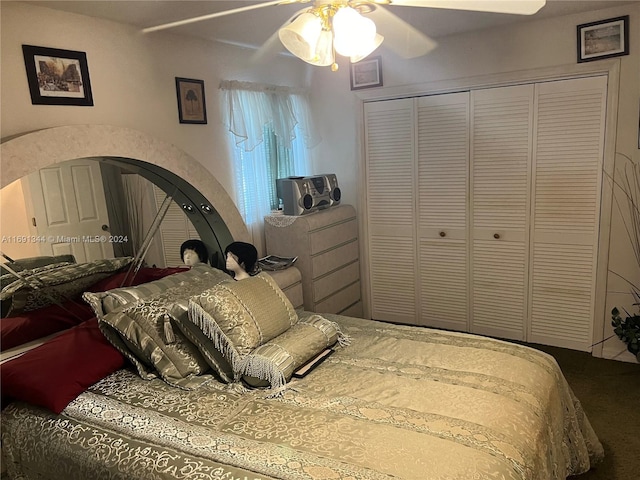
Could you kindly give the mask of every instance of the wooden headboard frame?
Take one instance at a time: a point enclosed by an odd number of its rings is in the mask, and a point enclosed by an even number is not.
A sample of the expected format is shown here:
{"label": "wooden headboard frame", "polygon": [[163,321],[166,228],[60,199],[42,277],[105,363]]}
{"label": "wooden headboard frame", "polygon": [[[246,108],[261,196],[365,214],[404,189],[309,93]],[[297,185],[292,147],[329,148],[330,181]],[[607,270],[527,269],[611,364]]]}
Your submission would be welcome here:
{"label": "wooden headboard frame", "polygon": [[1,188],[22,177],[49,165],[75,159],[102,157],[117,157],[145,162],[161,167],[184,179],[205,197],[220,215],[234,239],[244,241],[250,241],[249,233],[236,206],[218,180],[196,160],[173,145],[138,131],[122,127],[103,125],[70,125],[45,129],[27,133],[4,140],[0,146],[1,172]]}

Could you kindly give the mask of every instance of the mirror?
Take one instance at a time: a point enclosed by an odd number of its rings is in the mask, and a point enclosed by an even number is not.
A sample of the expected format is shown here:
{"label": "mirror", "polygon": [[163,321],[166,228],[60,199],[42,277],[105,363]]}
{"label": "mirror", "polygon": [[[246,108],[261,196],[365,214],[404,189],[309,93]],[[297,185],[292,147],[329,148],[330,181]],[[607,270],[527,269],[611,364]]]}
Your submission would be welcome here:
{"label": "mirror", "polygon": [[[162,267],[183,265],[179,246],[187,239],[200,238],[209,249],[210,263],[215,267],[224,268],[223,248],[233,240],[228,228],[208,200],[188,182],[162,167],[133,159],[116,157],[87,157],[53,164],[6,185],[0,192],[1,206],[0,216],[3,254],[13,259],[46,255],[72,254],[78,263],[104,258],[138,255],[146,237],[150,235],[152,240],[144,254],[144,265]],[[161,222],[154,226],[154,219],[169,196],[170,204]]]}
{"label": "mirror", "polygon": [[[1,236],[17,235],[24,231],[30,231],[29,223],[34,215],[27,215],[24,205],[23,192],[16,193],[16,181],[37,171],[65,163],[70,160],[93,160],[101,164],[110,164],[118,166],[129,173],[135,173],[157,186],[161,192],[173,194],[178,208],[187,212],[191,225],[214,258],[213,266],[221,266],[223,247],[235,240],[250,241],[249,232],[234,202],[214,175],[199,161],[170,143],[141,131],[126,127],[102,124],[64,125],[16,134],[2,139],[0,145],[1,177],[0,219],[3,228],[15,229],[0,231]],[[110,223],[106,225],[112,234],[115,226]],[[9,243],[0,244],[0,250],[5,250]],[[14,192],[4,189],[13,184]]]}
{"label": "mirror", "polygon": [[[2,172],[0,179],[0,192],[5,193],[4,189],[18,180],[42,169],[62,164],[70,160],[91,159],[102,164],[113,164],[131,173],[136,173],[155,185],[164,193],[172,192],[178,206],[188,213],[191,224],[212,255],[219,264],[222,260],[222,248],[235,240],[250,240],[249,233],[236,206],[216,177],[198,161],[172,144],[141,131],[126,127],[100,124],[83,125],[64,125],[16,134],[2,139],[0,145],[0,157]],[[7,236],[20,233],[18,224],[30,232],[28,224],[32,217],[27,215],[24,206],[20,207],[19,199],[23,198],[23,191],[18,195],[7,190],[1,201],[0,218],[3,224],[18,231],[0,231],[0,235]],[[0,250],[6,250],[7,242],[0,246]],[[115,225],[107,224],[108,229],[113,229]],[[6,221],[9,217],[16,221]]]}

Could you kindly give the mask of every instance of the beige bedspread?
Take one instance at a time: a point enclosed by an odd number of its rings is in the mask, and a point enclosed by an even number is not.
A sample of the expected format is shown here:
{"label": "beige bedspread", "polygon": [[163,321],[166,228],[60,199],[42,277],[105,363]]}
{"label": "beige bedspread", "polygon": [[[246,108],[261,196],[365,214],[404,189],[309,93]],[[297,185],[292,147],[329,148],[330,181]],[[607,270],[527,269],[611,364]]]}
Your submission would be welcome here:
{"label": "beige bedspread", "polygon": [[326,314],[353,338],[350,346],[338,350],[305,378],[292,380],[283,398],[269,399],[262,390],[247,390],[214,382],[194,391],[178,390],[158,380],[144,381],[125,368],[104,379],[71,403],[60,416],[23,404],[12,404],[2,412],[3,449],[10,478],[109,479],[399,479],[558,479],[585,471],[604,451],[553,358],[533,349],[486,338],[415,327],[405,327]]}

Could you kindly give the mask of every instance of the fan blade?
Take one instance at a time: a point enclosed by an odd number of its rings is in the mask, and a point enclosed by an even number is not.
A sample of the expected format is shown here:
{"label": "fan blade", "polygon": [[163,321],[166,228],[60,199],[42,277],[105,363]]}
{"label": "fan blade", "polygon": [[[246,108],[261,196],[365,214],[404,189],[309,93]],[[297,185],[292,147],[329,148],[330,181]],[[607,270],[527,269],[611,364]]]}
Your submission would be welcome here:
{"label": "fan blade", "polygon": [[295,3],[300,0],[272,0],[261,3],[251,5],[200,16],[168,23],[156,26],[144,28],[141,32],[148,33],[171,28],[220,17],[233,14],[257,9],[274,5]]}
{"label": "fan blade", "polygon": [[367,14],[373,20],[376,25],[378,32],[384,36],[384,40],[383,45],[396,53],[400,56],[407,59],[412,58],[419,57],[427,54],[437,46],[436,42],[385,8],[378,4],[375,10]]}
{"label": "fan blade", "polygon": [[262,63],[280,53],[284,47],[280,41],[279,36],[279,30],[287,25],[300,14],[308,10],[308,8],[303,8],[295,13],[276,30],[267,40],[251,57],[250,62],[253,63]]}
{"label": "fan blade", "polygon": [[282,51],[282,45],[279,39],[277,30],[251,55],[249,62],[253,64],[261,64],[266,63],[269,59],[273,57]]}
{"label": "fan blade", "polygon": [[529,15],[534,14],[542,8],[546,4],[546,0],[391,0],[391,5],[396,6],[422,7],[477,11],[512,14]]}

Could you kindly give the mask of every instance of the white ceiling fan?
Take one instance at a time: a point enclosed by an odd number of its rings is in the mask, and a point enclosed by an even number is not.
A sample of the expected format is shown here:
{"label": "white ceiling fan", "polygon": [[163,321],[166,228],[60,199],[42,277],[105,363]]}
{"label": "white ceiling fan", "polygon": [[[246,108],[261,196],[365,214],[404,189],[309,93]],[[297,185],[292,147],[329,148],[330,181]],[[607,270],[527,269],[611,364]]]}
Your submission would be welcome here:
{"label": "white ceiling fan", "polygon": [[415,58],[426,54],[436,46],[436,42],[420,31],[391,12],[388,6],[438,8],[524,15],[533,15],[545,5],[546,0],[271,0],[241,7],[154,26],[143,29],[144,34],[229,15],[262,8],[295,3],[310,4],[297,12],[262,46],[261,50],[267,50],[277,37],[291,53],[312,65],[331,66],[332,70],[337,70],[336,53],[348,57],[354,63],[368,56],[384,41],[388,48],[404,58]]}

